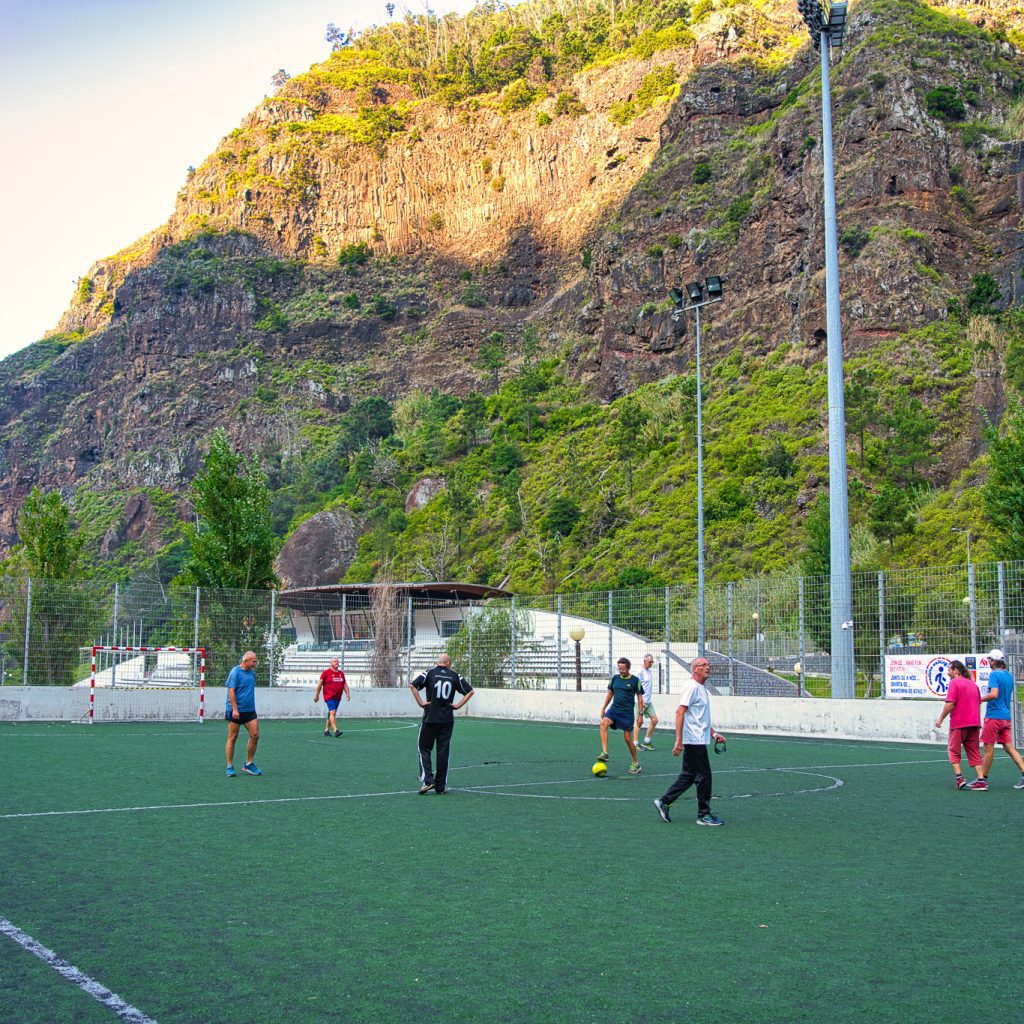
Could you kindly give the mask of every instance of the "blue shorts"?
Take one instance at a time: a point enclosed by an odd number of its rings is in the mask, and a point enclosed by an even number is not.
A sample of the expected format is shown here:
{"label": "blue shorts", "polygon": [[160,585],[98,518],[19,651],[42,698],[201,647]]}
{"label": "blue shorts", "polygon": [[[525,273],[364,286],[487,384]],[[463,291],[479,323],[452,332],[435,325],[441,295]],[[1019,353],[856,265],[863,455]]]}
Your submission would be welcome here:
{"label": "blue shorts", "polygon": [[340,702],[340,698],[334,698],[330,699],[325,699],[325,704],[328,710],[336,712],[339,706]]}
{"label": "blue shorts", "polygon": [[627,717],[616,711],[612,708],[607,708],[602,717],[610,721],[612,729],[617,729],[625,732],[632,731],[634,724],[634,719],[631,715]]}

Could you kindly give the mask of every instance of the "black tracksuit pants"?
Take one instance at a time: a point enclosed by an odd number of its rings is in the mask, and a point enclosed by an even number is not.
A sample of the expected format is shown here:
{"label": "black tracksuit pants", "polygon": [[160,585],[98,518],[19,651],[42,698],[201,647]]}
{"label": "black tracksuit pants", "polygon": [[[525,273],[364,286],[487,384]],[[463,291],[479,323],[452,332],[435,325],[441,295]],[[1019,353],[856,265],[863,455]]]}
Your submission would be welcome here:
{"label": "black tracksuit pants", "polygon": [[[424,721],[421,725],[418,740],[421,782],[427,785],[433,784],[436,792],[444,792],[446,788],[450,746],[454,723],[429,723]],[[437,769],[435,774],[432,768],[432,751],[436,744],[437,755]]]}
{"label": "black tracksuit pants", "polygon": [[692,785],[696,786],[698,810],[698,817],[711,813],[710,802],[712,791],[712,776],[707,746],[700,744],[684,744],[682,756],[682,769],[676,780],[671,784],[661,799],[664,805],[669,806]]}

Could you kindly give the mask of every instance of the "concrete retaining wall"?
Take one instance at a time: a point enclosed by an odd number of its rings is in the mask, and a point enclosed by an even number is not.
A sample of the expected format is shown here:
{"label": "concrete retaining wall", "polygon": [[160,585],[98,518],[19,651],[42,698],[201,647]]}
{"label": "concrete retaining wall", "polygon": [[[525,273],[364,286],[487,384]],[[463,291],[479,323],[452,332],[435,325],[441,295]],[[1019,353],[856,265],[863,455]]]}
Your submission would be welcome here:
{"label": "concrete retaining wall", "polygon": [[[932,728],[941,706],[938,701],[845,700],[717,696],[713,698],[713,722],[724,733],[931,743],[945,742],[944,736]],[[460,716],[596,725],[603,697],[599,692],[507,690],[479,690]],[[0,720],[31,721],[83,721],[88,712],[88,688],[4,687],[0,690]],[[419,715],[411,694],[405,689],[353,689],[351,702],[342,701],[341,717],[396,717]],[[261,689],[257,689],[257,708],[264,719],[318,718],[324,715],[324,703],[313,704],[313,689]],[[97,692],[97,701],[103,700],[105,720],[126,720],[137,717],[130,711],[130,691]],[[663,693],[654,700],[661,722],[658,730],[673,730],[677,696]],[[206,718],[212,722],[224,719],[225,689],[210,687],[206,691]]]}

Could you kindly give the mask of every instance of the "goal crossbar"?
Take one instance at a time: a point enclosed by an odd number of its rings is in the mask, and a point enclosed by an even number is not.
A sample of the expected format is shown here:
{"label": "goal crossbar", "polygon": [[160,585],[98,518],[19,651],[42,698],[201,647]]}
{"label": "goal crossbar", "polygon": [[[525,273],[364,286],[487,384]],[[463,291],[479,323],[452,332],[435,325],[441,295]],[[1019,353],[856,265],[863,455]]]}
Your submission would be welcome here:
{"label": "goal crossbar", "polygon": [[[131,683],[129,688],[139,690],[166,691],[198,688],[198,721],[203,724],[205,717],[205,686],[206,648],[199,647],[149,646],[115,645],[93,645],[91,650],[88,722],[93,725],[95,721],[95,703],[97,683],[97,655],[109,653],[114,654],[124,653],[145,655],[149,654],[162,655],[184,655],[196,658],[198,663],[197,687],[184,687],[179,683],[147,686],[145,674],[141,683]],[[115,665],[111,671],[116,671]]]}

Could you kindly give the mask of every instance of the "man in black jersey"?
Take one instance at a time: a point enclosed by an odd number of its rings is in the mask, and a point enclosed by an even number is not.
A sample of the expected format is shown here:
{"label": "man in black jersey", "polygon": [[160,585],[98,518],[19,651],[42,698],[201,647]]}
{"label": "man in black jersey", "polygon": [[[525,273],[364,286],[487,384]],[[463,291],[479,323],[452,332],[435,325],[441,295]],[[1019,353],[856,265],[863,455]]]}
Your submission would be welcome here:
{"label": "man in black jersey", "polygon": [[[451,660],[448,654],[441,654],[435,667],[413,679],[409,687],[424,713],[418,739],[421,787],[418,794],[425,795],[432,791],[442,795],[446,790],[450,743],[454,722],[453,712],[464,706],[475,692],[468,682],[451,669]],[[437,751],[437,772],[432,771],[432,751],[436,743]],[[457,703],[452,703],[452,698],[458,694],[463,696]],[[419,690],[426,690],[426,700],[421,698]]]}

